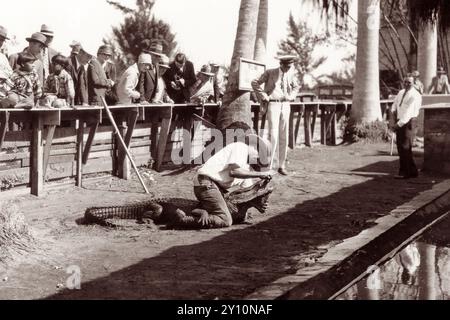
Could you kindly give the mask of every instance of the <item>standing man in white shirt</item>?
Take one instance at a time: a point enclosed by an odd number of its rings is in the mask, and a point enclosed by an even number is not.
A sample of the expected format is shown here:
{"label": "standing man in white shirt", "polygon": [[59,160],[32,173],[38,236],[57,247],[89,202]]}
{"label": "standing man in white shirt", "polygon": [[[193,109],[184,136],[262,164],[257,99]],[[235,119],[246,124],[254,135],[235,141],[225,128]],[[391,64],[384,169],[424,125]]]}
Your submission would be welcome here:
{"label": "standing man in white shirt", "polygon": [[399,175],[394,178],[398,179],[403,179],[416,178],[418,175],[418,171],[414,161],[412,149],[413,145],[417,118],[418,117],[422,102],[422,96],[414,87],[414,76],[407,76],[404,80],[404,89],[400,91],[394,100],[392,108],[392,115],[395,123],[391,129],[396,132],[398,153],[400,158],[400,162]]}
{"label": "standing man in white shirt", "polygon": [[[263,114],[267,111],[267,117],[269,125],[269,139],[272,144],[278,151],[278,172],[283,175],[289,174],[286,168],[286,163],[288,147],[289,121],[291,110],[290,102],[295,101],[298,93],[299,87],[295,74],[292,67],[296,60],[296,56],[288,55],[279,57],[280,63],[280,67],[275,69],[269,69],[258,79],[252,80],[252,87],[257,96],[260,101]],[[260,86],[265,85],[264,89]]]}
{"label": "standing man in white shirt", "polygon": [[139,77],[141,72],[145,72],[149,69],[152,64],[152,56],[146,53],[142,53],[138,58],[138,62],[130,66],[124,73],[120,79],[117,88],[117,93],[119,101],[118,103],[124,105],[128,105],[141,98],[141,94],[138,90]]}

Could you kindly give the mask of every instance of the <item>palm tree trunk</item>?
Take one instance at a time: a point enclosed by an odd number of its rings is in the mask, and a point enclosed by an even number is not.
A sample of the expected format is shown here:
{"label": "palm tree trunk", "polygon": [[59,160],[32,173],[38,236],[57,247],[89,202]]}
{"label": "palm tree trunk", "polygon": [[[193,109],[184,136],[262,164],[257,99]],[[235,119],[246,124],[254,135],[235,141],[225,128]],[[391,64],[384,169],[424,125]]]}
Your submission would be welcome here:
{"label": "palm tree trunk", "polygon": [[423,27],[419,29],[418,52],[418,70],[420,73],[421,80],[424,85],[426,92],[431,85],[433,77],[436,75],[437,65],[437,29],[436,25],[429,23]]}
{"label": "palm tree trunk", "polygon": [[240,58],[253,59],[254,55],[258,13],[260,0],[241,0],[239,18],[236,38],[233,53],[230,69],[229,78],[225,94],[223,100],[223,105],[219,112],[217,122],[219,128],[223,130],[240,124],[239,127],[245,126],[252,128],[250,97],[250,92],[239,90],[239,70]]}
{"label": "palm tree trunk", "polygon": [[255,45],[254,60],[265,63],[266,59],[267,38],[268,28],[268,0],[260,0],[257,28],[256,38]]}
{"label": "palm tree trunk", "polygon": [[351,119],[353,123],[370,122],[382,119],[380,103],[379,66],[379,38],[380,16],[380,4],[379,0],[358,0],[358,37],[357,50],[356,73]]}

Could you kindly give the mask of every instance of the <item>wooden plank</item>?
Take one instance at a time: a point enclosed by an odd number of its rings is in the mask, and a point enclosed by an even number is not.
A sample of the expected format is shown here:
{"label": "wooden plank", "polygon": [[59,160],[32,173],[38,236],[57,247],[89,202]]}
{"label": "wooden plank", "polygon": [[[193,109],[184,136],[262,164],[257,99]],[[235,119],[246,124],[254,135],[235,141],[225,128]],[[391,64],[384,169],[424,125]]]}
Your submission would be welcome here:
{"label": "wooden plank", "polygon": [[0,150],[2,149],[3,143],[5,139],[6,133],[8,128],[8,124],[10,115],[9,112],[2,112],[0,115]]}
{"label": "wooden plank", "polygon": [[40,196],[43,190],[43,156],[42,133],[43,129],[42,120],[40,116],[37,114],[33,116],[33,131],[31,143],[31,157],[30,176],[30,180],[31,194],[36,196]]}
{"label": "wooden plank", "polygon": [[48,164],[51,150],[54,133],[55,133],[56,125],[49,125],[47,129],[47,137],[45,143],[43,159],[43,170],[44,180],[45,178]]}
{"label": "wooden plank", "polygon": [[[136,110],[131,112],[128,116],[127,121],[127,129],[124,140],[127,149],[130,149],[130,146],[137,121],[139,114],[138,110]],[[131,177],[131,169],[129,161],[126,156],[124,149],[123,152],[119,153],[120,157],[118,163],[119,168],[119,172],[118,177],[122,179],[129,180]]]}

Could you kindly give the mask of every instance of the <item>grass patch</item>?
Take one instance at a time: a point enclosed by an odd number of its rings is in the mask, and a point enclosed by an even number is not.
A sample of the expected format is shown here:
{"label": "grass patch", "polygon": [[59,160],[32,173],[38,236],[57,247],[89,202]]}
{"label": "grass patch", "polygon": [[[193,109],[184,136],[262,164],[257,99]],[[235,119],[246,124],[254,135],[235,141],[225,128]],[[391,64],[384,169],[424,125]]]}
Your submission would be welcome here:
{"label": "grass patch", "polygon": [[15,254],[22,254],[32,251],[35,240],[30,231],[23,215],[19,210],[16,204],[10,201],[0,203],[0,263],[6,263],[8,260],[13,258]]}
{"label": "grass patch", "polygon": [[344,142],[349,143],[354,143],[361,142],[372,143],[389,142],[391,138],[391,132],[389,131],[387,123],[383,121],[366,122],[360,123],[355,123],[351,120],[347,120],[343,122],[344,136]]}

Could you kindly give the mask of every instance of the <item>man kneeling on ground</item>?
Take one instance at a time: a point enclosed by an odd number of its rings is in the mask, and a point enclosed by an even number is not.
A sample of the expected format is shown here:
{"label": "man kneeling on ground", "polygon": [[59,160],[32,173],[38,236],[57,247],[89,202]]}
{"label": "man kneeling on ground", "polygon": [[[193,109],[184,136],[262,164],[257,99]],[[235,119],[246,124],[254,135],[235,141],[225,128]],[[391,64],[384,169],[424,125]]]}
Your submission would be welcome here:
{"label": "man kneeling on ground", "polygon": [[253,185],[252,179],[256,178],[270,180],[273,173],[269,171],[261,171],[270,169],[270,159],[269,155],[271,150],[270,142],[267,141],[254,134],[250,134],[246,136],[246,143],[241,142],[237,142],[230,144],[218,152],[207,161],[198,171],[194,181],[194,193],[200,203],[200,209],[196,209],[191,213],[195,216],[187,216],[181,211],[177,212],[179,225],[195,228],[221,228],[230,227],[233,223],[233,219],[224,197],[225,193],[241,188],[247,188]]}

